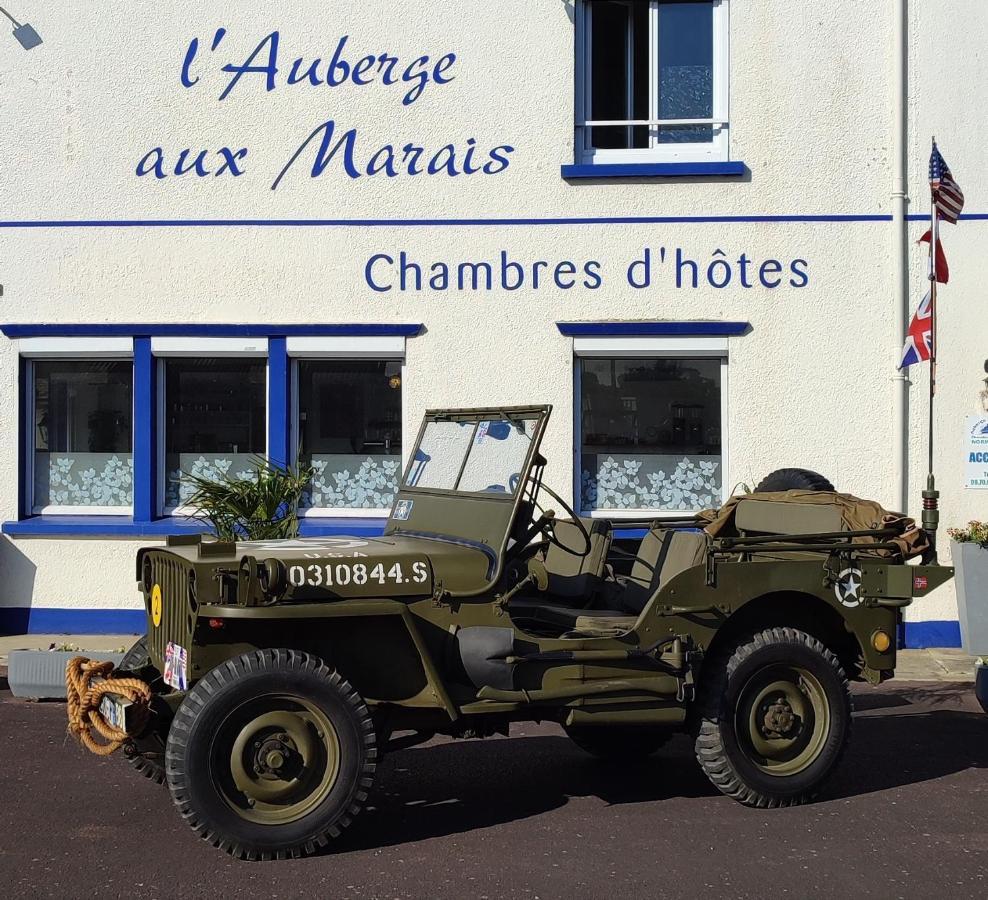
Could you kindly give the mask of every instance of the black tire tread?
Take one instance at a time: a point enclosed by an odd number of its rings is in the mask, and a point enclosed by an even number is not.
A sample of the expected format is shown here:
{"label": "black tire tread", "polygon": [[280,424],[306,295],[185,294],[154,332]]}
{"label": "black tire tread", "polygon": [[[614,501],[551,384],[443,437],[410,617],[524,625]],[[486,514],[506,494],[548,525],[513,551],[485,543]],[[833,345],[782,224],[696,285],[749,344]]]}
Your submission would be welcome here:
{"label": "black tire tread", "polygon": [[783,468],[772,472],[764,478],[755,488],[755,492],[764,492],[783,491],[793,489],[821,491],[835,491],[834,485],[824,476],[811,470],[800,468]]}
{"label": "black tire tread", "polygon": [[[376,734],[370,713],[362,698],[349,683],[317,657],[297,650],[265,649],[245,654],[214,668],[191,689],[177,712],[171,728],[165,757],[167,778],[174,802],[184,820],[203,840],[237,858],[255,861],[293,858],[297,859],[316,853],[343,832],[363,809],[373,783],[378,761]],[[182,769],[182,752],[187,745],[187,736],[194,719],[208,699],[226,680],[226,675],[237,678],[245,674],[256,674],[265,670],[282,671],[286,669],[305,672],[325,678],[352,708],[358,720],[365,750],[365,758],[344,814],[314,838],[283,850],[275,851],[257,851],[220,835],[211,830],[208,823],[199,819],[188,794]]]}
{"label": "black tire tread", "polygon": [[806,647],[821,656],[838,677],[846,707],[848,725],[844,738],[831,767],[831,772],[838,766],[848,744],[850,735],[852,703],[847,676],[836,655],[817,639],[803,631],[789,627],[773,627],[753,634],[737,643],[720,657],[708,660],[705,665],[706,679],[698,698],[699,723],[695,739],[695,755],[705,774],[720,792],[744,805],[764,809],[780,808],[801,805],[813,799],[818,794],[818,789],[788,797],[772,797],[761,793],[744,783],[727,754],[719,724],[723,717],[732,715],[726,707],[727,681],[741,663],[754,653],[772,644],[784,643]]}

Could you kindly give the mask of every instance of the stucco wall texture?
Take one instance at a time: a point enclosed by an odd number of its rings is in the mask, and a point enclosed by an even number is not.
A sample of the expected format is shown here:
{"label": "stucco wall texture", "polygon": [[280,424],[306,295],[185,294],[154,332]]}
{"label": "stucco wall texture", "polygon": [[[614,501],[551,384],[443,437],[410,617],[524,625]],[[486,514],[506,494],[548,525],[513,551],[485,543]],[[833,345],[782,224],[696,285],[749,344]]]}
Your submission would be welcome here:
{"label": "stucco wall texture", "polygon": [[[891,398],[901,339],[894,317],[891,222],[747,222],[736,217],[886,215],[892,211],[892,0],[826,0],[801,4],[731,0],[730,157],[748,165],[748,177],[566,181],[559,166],[573,162],[573,4],[556,0],[362,2],[190,3],[65,2],[56,6],[21,0],[17,12],[40,31],[46,43],[26,54],[10,39],[0,58],[0,173],[5,223],[62,220],[342,219],[377,220],[727,217],[728,221],[662,223],[272,226],[3,227],[0,231],[1,318],[7,322],[303,323],[422,322],[426,331],[408,342],[404,383],[406,448],[426,407],[548,402],[556,408],[544,445],[551,487],[573,496],[573,347],[555,323],[576,320],[743,320],[752,330],[729,341],[729,458],[725,481],[753,483],[772,469],[798,464],[825,473],[840,489],[894,504]],[[913,1],[909,5],[909,214],[928,214],[927,160],[934,132],[973,213],[987,212],[983,142],[969,121],[988,101],[984,69],[988,8],[981,0]],[[985,517],[988,493],[962,489],[964,417],[976,413],[988,344],[982,256],[988,222],[971,220],[942,228],[952,279],[941,292],[936,462],[945,526]],[[2,538],[0,605],[70,608],[137,608],[132,553],[143,541]],[[518,263],[598,260],[604,277],[603,288],[374,293],[363,280],[368,257],[405,251],[417,262],[497,261],[502,250]],[[329,119],[358,131],[358,156],[366,160],[382,145],[416,143],[435,151],[444,145],[513,146],[509,167],[499,174],[348,177],[337,160],[318,178],[310,178],[311,146],[272,191],[271,183],[314,128]],[[330,58],[341,35],[348,35],[347,60],[385,52],[402,60],[456,53],[449,84],[429,84],[415,103],[403,106],[401,85],[289,86],[284,78],[295,58]],[[678,248],[705,268],[719,249],[729,258],[806,260],[807,286],[741,287],[736,270],[728,287],[676,287],[667,261],[646,290],[628,286],[625,269],[645,248]],[[0,341],[1,517],[17,518],[17,342]],[[139,178],[134,171],[143,155],[159,145],[173,166],[181,149],[248,148],[241,176]],[[926,369],[910,372],[909,511],[917,515],[925,471]],[[259,75],[245,76],[222,102],[226,63],[241,63],[274,28],[280,32],[280,73],[273,91]],[[953,589],[950,585],[906,612],[910,620],[956,619]],[[913,307],[926,289],[924,253],[911,252],[910,294]],[[200,40],[193,88],[180,85],[182,59],[192,37]],[[218,27],[228,30],[216,51],[208,49]],[[943,34],[953,35],[949,65],[942,51]],[[916,220],[909,235],[917,240],[925,226]]]}

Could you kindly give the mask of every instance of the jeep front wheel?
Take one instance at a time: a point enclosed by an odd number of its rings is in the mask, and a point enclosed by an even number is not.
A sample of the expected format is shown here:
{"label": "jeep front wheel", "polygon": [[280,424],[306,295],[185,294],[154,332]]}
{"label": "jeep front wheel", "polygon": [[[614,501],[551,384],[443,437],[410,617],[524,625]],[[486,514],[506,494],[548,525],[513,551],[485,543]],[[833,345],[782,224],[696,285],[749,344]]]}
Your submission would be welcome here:
{"label": "jeep front wheel", "polygon": [[348,826],[364,805],[377,763],[376,737],[369,711],[353,687],[316,657],[290,650],[264,650],[246,654],[217,666],[193,687],[178,710],[168,737],[165,762],[171,796],[185,819],[203,839],[239,858],[253,859],[296,857],[314,853]]}
{"label": "jeep front wheel", "polygon": [[713,669],[704,673],[700,699],[700,721],[695,747],[698,761],[710,780],[721,792],[746,805],[767,808],[790,806],[810,801],[837,764],[849,737],[851,704],[847,678],[836,656],[814,637],[793,628],[773,628],[760,632],[708,664]]}

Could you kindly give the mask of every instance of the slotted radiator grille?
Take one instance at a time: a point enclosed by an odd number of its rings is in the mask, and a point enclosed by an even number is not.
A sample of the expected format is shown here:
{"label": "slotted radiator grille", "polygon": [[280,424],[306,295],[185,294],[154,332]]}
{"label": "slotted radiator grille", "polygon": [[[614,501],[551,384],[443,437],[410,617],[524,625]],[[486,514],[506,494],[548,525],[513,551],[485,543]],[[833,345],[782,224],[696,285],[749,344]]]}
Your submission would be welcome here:
{"label": "slotted radiator grille", "polygon": [[192,636],[195,622],[195,610],[189,596],[189,575],[192,569],[180,559],[167,554],[154,552],[148,555],[151,565],[151,584],[160,586],[162,597],[162,613],[160,625],[155,627],[149,615],[149,644],[152,660],[159,669],[163,669],[166,647],[169,641],[179,644],[191,653]]}

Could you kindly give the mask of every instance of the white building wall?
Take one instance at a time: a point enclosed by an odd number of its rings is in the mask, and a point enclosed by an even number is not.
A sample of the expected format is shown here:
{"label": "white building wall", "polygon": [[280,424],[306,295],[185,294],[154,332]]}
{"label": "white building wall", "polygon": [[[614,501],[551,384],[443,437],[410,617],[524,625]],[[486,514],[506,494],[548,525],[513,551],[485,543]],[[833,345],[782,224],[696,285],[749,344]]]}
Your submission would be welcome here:
{"label": "white building wall", "polygon": [[[560,320],[748,320],[752,332],[730,340],[728,484],[755,482],[773,468],[796,465],[822,471],[841,489],[893,504],[891,397],[899,347],[893,312],[890,221],[742,221],[737,217],[887,215],[891,209],[892,85],[891,2],[731,3],[731,158],[745,161],[751,177],[565,181],[559,166],[572,162],[573,4],[532,0],[386,3],[294,2],[265,7],[223,3],[94,4],[71,0],[56,7],[21,3],[46,43],[25,54],[12,41],[0,58],[0,84],[5,96],[0,144],[5,221],[265,219],[514,219],[637,217],[720,217],[726,221],[619,224],[522,224],[234,227],[49,227],[0,229],[3,321],[200,323],[423,322],[426,332],[407,341],[405,447],[425,407],[550,402],[556,407],[544,447],[552,487],[571,496],[573,453],[573,346],[555,327]],[[982,142],[969,116],[988,100],[988,86],[980,75],[988,30],[988,9],[978,0],[933,4],[912,1],[909,19],[909,213],[928,213],[927,161],[933,132],[967,196],[967,212],[987,212]],[[984,516],[988,494],[963,490],[960,448],[964,416],[976,412],[988,327],[980,260],[987,224],[976,220],[942,228],[953,277],[942,293],[937,468],[945,526]],[[2,538],[0,606],[135,608],[132,551],[148,541]],[[329,56],[341,34],[349,34],[349,60],[384,51],[403,58],[457,53],[451,84],[429,85],[417,103],[402,107],[400,86],[279,87],[266,93],[258,76],[246,77],[222,104],[220,64],[240,61],[276,26],[286,72],[295,56]],[[358,130],[365,158],[383,143],[512,145],[511,166],[498,176],[346,177],[336,163],[315,180],[299,165],[272,191],[274,177],[314,127],[328,118]],[[502,249],[519,263],[599,260],[606,281],[603,289],[377,294],[367,288],[362,268],[371,255],[402,250],[421,263],[495,260]],[[810,281],[804,288],[714,288],[675,289],[665,266],[649,290],[628,287],[624,269],[644,248],[679,247],[704,266],[718,249],[732,258],[807,260]],[[173,162],[180,149],[248,146],[243,177],[137,178],[133,170],[144,153],[160,144]],[[17,518],[17,347],[5,339],[0,344],[0,384],[10,402],[0,405],[0,517]],[[925,366],[911,373],[910,491],[915,515],[925,472]],[[206,45],[221,24],[228,32],[216,54],[201,50],[194,89],[179,86],[181,60],[192,36]],[[907,611],[917,621],[956,619],[952,587]],[[912,253],[912,305],[925,291],[923,253]],[[951,34],[950,65],[943,60],[942,35]]]}

